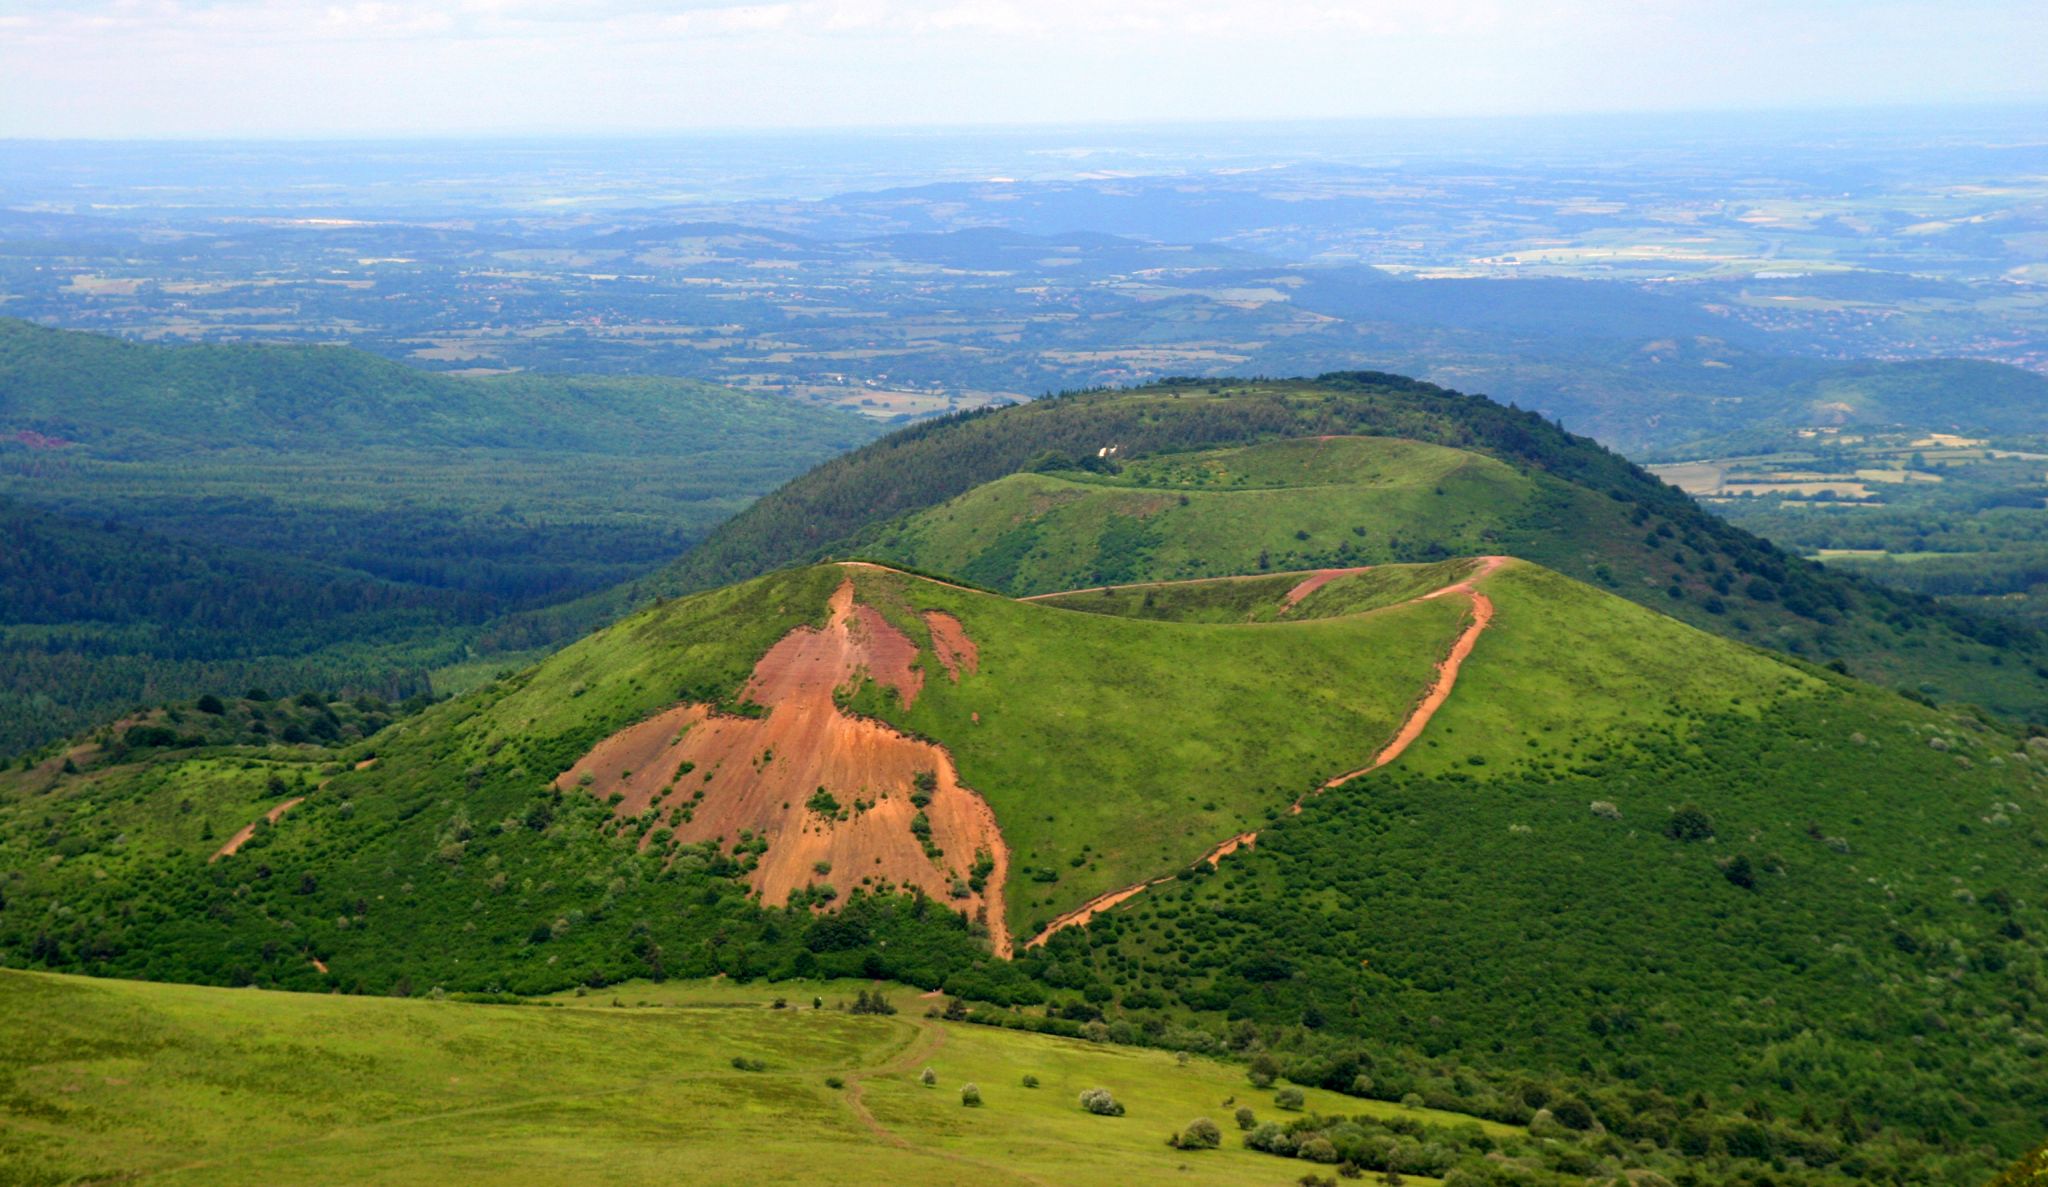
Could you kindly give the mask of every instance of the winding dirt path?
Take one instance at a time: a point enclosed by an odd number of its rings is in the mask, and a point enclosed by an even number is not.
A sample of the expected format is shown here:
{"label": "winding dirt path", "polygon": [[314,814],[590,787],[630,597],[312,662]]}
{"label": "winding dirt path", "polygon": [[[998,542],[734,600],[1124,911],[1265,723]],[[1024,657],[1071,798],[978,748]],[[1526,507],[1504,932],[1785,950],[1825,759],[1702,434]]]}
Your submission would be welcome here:
{"label": "winding dirt path", "polygon": [[252,821],[233,834],[223,846],[209,859],[209,863],[233,855],[254,836],[259,823],[266,821],[273,825],[292,808],[303,801],[307,797],[299,796],[282,802],[269,809],[259,821]]}
{"label": "winding dirt path", "polygon": [[[1506,556],[1487,556],[1462,580],[1395,605],[1399,606],[1460,594],[1470,598],[1473,617],[1436,668],[1436,677],[1415,704],[1392,739],[1374,756],[1369,764],[1326,780],[1313,795],[1338,787],[1396,760],[1423,732],[1432,718],[1449,698],[1459,670],[1494,617],[1494,604],[1475,584],[1509,561]],[[1040,946],[1061,929],[1083,924],[1149,888],[1174,880],[1178,874],[1167,874],[1106,892],[1061,915],[1024,945],[1026,949]],[[1234,835],[1212,847],[1190,866],[1216,865],[1224,856],[1256,844],[1257,830]],[[1290,814],[1300,814],[1306,796],[1290,805]],[[1319,585],[1320,573],[1301,583]]]}

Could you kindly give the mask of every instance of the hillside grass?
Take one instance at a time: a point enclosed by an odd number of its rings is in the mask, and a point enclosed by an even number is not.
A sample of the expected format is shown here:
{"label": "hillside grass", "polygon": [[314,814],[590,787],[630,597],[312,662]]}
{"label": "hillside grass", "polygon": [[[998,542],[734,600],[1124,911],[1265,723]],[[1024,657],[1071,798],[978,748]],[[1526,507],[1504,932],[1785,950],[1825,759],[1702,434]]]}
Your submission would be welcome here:
{"label": "hillside grass", "polygon": [[[0,1183],[27,1185],[137,1177],[164,1183],[250,1184],[288,1182],[706,1183],[1125,1184],[1134,1181],[1284,1185],[1299,1177],[1293,1163],[1243,1149],[1225,1101],[1259,1098],[1234,1065],[915,1017],[916,998],[897,992],[898,1017],[855,1016],[767,986],[618,987],[620,993],[562,1000],[557,1008],[280,994],[0,972],[0,1077],[8,1086],[8,1108],[0,1116]],[[1201,1115],[1217,1118],[1228,1132],[1222,1149],[1179,1152],[1163,1140]],[[1129,1111],[1116,1119],[1088,1115],[1076,1104],[1079,1092],[1107,1086]],[[1331,1111],[1363,1102],[1309,1089],[1307,1106]],[[671,990],[669,1006],[618,1005],[650,988]],[[969,1081],[981,1088],[982,1108],[962,1108],[959,1091]],[[709,990],[719,1005],[687,1000],[689,989]],[[766,1008],[773,996],[790,996],[794,1009]],[[762,1071],[735,1069],[734,1058],[761,1061]],[[918,1082],[926,1066],[938,1077],[934,1088]],[[1417,1114],[1457,1124],[1468,1118]]]}
{"label": "hillside grass", "polygon": [[1082,612],[1167,621],[1204,623],[1293,622],[1367,612],[1407,602],[1458,582],[1472,571],[1476,562],[1464,559],[1425,565],[1383,565],[1337,575],[1291,606],[1286,603],[1291,590],[1317,575],[1313,570],[1239,578],[1145,583],[1071,591],[1031,599],[1037,604]]}
{"label": "hillside grass", "polygon": [[[1732,646],[1533,566],[1510,565],[1481,582],[1497,611],[1423,738],[1388,768],[1311,800],[1213,872],[1138,896],[1084,930],[1055,937],[1044,958],[1146,1006],[1162,998],[1267,1024],[1365,1032],[1478,1062],[1591,1072],[1617,1086],[1591,1103],[1602,1123],[1620,1135],[1801,1159],[1859,1180],[1916,1164],[1946,1183],[1980,1178],[2038,1138],[2040,1037],[2029,1020],[2043,1004],[2042,906],[2032,894],[2048,839],[2048,783],[2040,751],[1972,714],[1941,711],[1765,653]],[[1688,840],[1669,831],[1682,808],[1701,812],[1712,834]]]}
{"label": "hillside grass", "polygon": [[945,573],[1020,596],[1087,586],[1417,560],[1425,548],[1444,556],[1493,552],[1500,526],[1518,521],[1537,497],[1539,481],[1483,454],[1393,438],[1337,437],[1279,441],[1236,449],[1138,459],[1113,476],[1081,472],[1012,474],[877,533],[868,543],[877,556]]}
{"label": "hillside grass", "polygon": [[1221,839],[1268,821],[1321,781],[1364,764],[1395,733],[1465,622],[1468,608],[1455,598],[1409,604],[1363,614],[1266,626],[1135,620],[1000,598],[881,570],[854,569],[860,594],[928,646],[919,612],[938,609],[957,616],[980,650],[979,670],[954,682],[930,659],[922,692],[907,710],[892,693],[869,683],[852,706],[947,746],[965,783],[989,799],[1010,849],[1009,915],[1013,929],[1027,935],[1096,894],[1186,866]]}

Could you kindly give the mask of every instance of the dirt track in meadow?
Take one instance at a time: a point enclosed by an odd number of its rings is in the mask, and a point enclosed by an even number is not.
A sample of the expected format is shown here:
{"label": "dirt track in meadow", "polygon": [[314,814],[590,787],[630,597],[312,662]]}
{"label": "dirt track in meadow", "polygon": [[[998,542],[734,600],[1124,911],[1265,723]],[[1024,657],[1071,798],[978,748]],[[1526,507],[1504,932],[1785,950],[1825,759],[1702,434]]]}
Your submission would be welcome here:
{"label": "dirt track in meadow", "polygon": [[[1462,580],[1395,605],[1400,605],[1463,594],[1471,600],[1472,617],[1436,668],[1435,677],[1391,739],[1367,765],[1326,780],[1316,792],[1337,787],[1392,762],[1419,738],[1435,714],[1447,701],[1461,667],[1494,617],[1494,603],[1474,584],[1499,569],[1510,558],[1488,555]],[[1023,946],[1036,947],[1061,930],[1087,922],[1149,888],[1173,880],[1178,875],[1168,874],[1106,892],[1061,915]],[[1225,855],[1256,845],[1257,831],[1248,831],[1219,842],[1193,864],[1216,865]],[[1288,592],[1286,605],[1290,607],[1346,570],[1328,570],[1315,573]],[[1288,811],[1297,814],[1302,810],[1303,800],[1296,800]]]}
{"label": "dirt track in meadow", "polygon": [[274,825],[292,808],[304,800],[303,795],[282,802],[272,807],[258,821],[252,821],[233,834],[224,845],[209,858],[210,863],[233,855],[253,837],[259,824],[266,821]]}

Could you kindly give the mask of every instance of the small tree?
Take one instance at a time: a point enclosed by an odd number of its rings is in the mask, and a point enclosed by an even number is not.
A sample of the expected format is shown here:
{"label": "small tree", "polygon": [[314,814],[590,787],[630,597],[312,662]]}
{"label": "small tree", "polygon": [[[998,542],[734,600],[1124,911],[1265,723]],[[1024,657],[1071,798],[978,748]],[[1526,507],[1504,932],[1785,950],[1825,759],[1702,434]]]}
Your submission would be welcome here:
{"label": "small tree", "polygon": [[1272,1055],[1263,1052],[1253,1058],[1248,1071],[1248,1078],[1255,1087],[1263,1089],[1271,1086],[1279,1075],[1279,1065]]}
{"label": "small tree", "polygon": [[1305,1101],[1304,1094],[1301,1089],[1293,1087],[1284,1087],[1275,1092],[1274,1101],[1276,1107],[1286,1110],[1299,1111],[1304,1107]]}
{"label": "small tree", "polygon": [[927,1067],[922,1070],[919,1078],[921,1083],[927,1087],[932,1087],[936,1085],[937,1081],[937,1077],[935,1072],[931,1067]]}
{"label": "small tree", "polygon": [[1111,1093],[1105,1088],[1092,1088],[1083,1091],[1079,1098],[1081,1108],[1092,1114],[1106,1116],[1122,1116],[1125,1111],[1124,1106],[1115,1100]]}
{"label": "small tree", "polygon": [[1235,1110],[1234,1117],[1235,1123],[1240,1130],[1249,1131],[1253,1129],[1257,1123],[1254,1111],[1250,1107],[1240,1106]]}
{"label": "small tree", "polygon": [[1199,1118],[1189,1124],[1181,1136],[1179,1146],[1183,1149],[1212,1149],[1220,1146],[1222,1134],[1219,1126],[1208,1118]]}
{"label": "small tree", "polygon": [[1744,889],[1755,889],[1756,879],[1753,865],[1747,855],[1737,854],[1723,869],[1723,874],[1731,884]]}
{"label": "small tree", "polygon": [[1664,828],[1665,835],[1671,839],[1688,842],[1705,840],[1714,837],[1715,831],[1711,819],[1706,812],[1695,805],[1687,804],[1675,809]]}
{"label": "small tree", "polygon": [[961,1090],[961,1102],[964,1107],[980,1107],[983,1103],[982,1098],[977,1086],[972,1083],[964,1084]]}

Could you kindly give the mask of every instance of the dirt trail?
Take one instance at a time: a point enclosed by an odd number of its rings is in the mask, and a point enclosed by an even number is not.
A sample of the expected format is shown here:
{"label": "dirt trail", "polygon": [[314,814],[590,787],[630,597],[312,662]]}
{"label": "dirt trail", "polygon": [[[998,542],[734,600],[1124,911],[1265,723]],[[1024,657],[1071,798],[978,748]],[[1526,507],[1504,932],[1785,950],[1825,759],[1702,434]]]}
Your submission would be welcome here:
{"label": "dirt trail", "polygon": [[265,821],[274,824],[292,808],[303,801],[307,797],[299,796],[282,802],[272,807],[257,821],[253,821],[241,828],[209,859],[209,864],[234,854],[253,837],[259,824]]}
{"label": "dirt trail", "polygon": [[[1223,575],[1207,577],[1140,582],[1114,585],[1101,585],[1022,596],[1013,600],[1020,601],[1036,601],[1087,593],[1169,587],[1184,585],[1226,583],[1266,580],[1298,574],[1306,577],[1314,575],[1312,571],[1296,571],[1296,573],[1266,573]],[[1337,572],[1363,572],[1364,568]]]}
{"label": "dirt trail", "polygon": [[1300,602],[1330,582],[1341,577],[1368,572],[1372,566],[1357,567],[1325,569],[1317,571],[1290,589],[1283,599],[1281,614],[1285,614]]}
{"label": "dirt trail", "polygon": [[959,1165],[973,1167],[992,1175],[1013,1180],[1042,1187],[1048,1187],[1046,1181],[1013,1166],[998,1165],[945,1149],[918,1145],[881,1123],[867,1107],[864,1097],[865,1080],[873,1077],[909,1073],[912,1069],[925,1064],[945,1045],[945,1026],[934,1023],[910,1023],[919,1030],[919,1037],[898,1057],[883,1065],[853,1071],[846,1075],[845,1101],[859,1123],[873,1136],[894,1147]]}
{"label": "dirt trail", "polygon": [[[1403,605],[1460,594],[1471,598],[1472,618],[1436,667],[1436,676],[1391,739],[1367,765],[1326,780],[1315,794],[1339,786],[1390,763],[1400,756],[1420,735],[1450,695],[1459,670],[1494,617],[1494,603],[1474,584],[1497,570],[1510,559],[1503,556],[1486,556],[1460,581],[1399,604]],[[1026,948],[1040,946],[1059,930],[1082,924],[1154,886],[1174,880],[1177,875],[1168,874],[1104,893],[1061,915],[1025,944]],[[1223,857],[1256,844],[1256,830],[1234,836],[1214,846],[1193,864],[1215,865]],[[1290,813],[1298,814],[1303,808],[1303,798],[1290,805]]]}
{"label": "dirt trail", "polygon": [[[642,837],[643,847],[665,830],[685,844],[714,840],[731,845],[744,830],[768,840],[750,879],[766,903],[781,905],[806,887],[831,884],[842,898],[865,879],[919,889],[986,922],[997,955],[1011,955],[1003,892],[1010,860],[992,809],[978,793],[962,784],[949,752],[839,709],[835,693],[865,677],[891,687],[909,704],[923,686],[915,644],[873,608],[858,603],[850,576],[834,592],[824,628],[799,627],[782,638],[761,658],[740,697],[767,707],[762,718],[716,714],[709,705],[679,705],[603,740],[556,781],[564,789],[581,786],[597,796],[622,795],[614,811],[623,820],[654,809],[657,817]],[[992,864],[981,891],[956,898],[983,853]],[[974,647],[955,621],[954,664],[974,664]],[[931,857],[912,825],[921,823],[941,857]]]}

